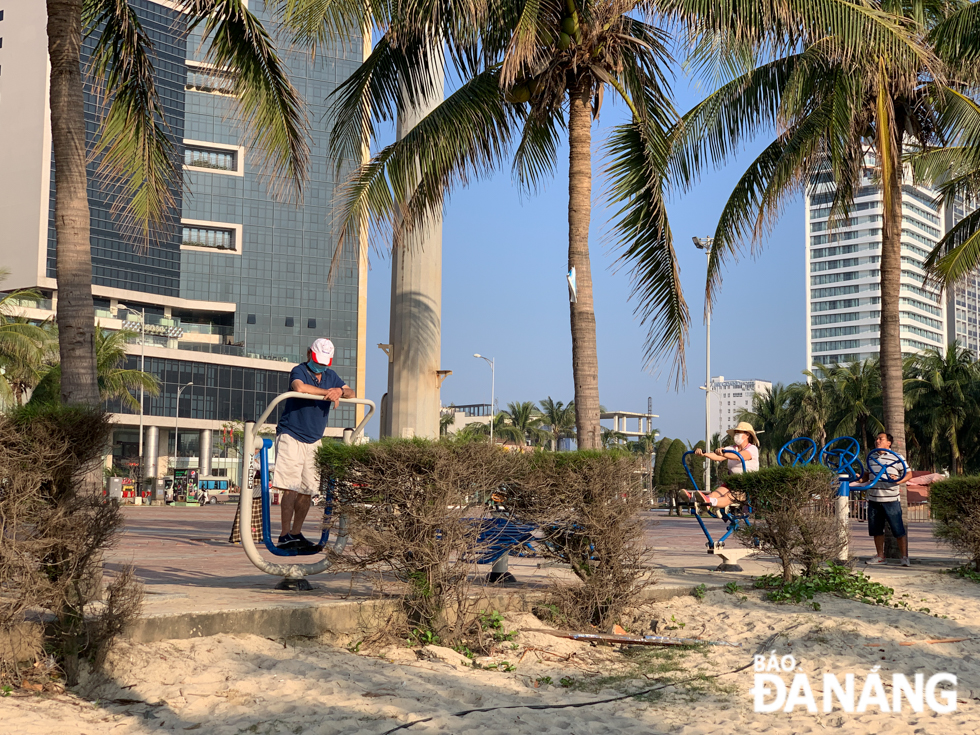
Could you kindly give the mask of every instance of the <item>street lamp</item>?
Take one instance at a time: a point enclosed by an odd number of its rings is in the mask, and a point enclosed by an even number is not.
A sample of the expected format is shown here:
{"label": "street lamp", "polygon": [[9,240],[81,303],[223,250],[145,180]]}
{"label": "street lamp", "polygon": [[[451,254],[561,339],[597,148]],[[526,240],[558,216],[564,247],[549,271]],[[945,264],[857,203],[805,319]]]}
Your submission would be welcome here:
{"label": "street lamp", "polygon": [[[140,490],[142,490],[142,478],[145,473],[142,465],[143,461],[143,455],[144,429],[143,425],[144,419],[144,388],[141,375],[140,398],[139,433],[138,455],[141,465],[139,469],[140,481]],[[145,373],[145,308],[139,310],[141,318],[140,322],[141,348],[140,373]],[[124,304],[118,303],[116,307],[132,312],[136,314],[137,310]]]}
{"label": "street lamp", "polygon": [[[706,339],[706,365],[705,400],[706,419],[705,432],[705,452],[710,451],[710,396],[711,392],[710,357],[710,312],[707,302],[707,290],[706,288],[705,305]],[[710,269],[710,260],[714,238],[708,237],[704,238],[692,237],[692,241],[697,248],[705,251],[708,261],[708,266]],[[705,484],[704,491],[707,493],[711,491],[710,482],[710,461],[705,459],[704,480]]]}
{"label": "street lamp", "polygon": [[495,385],[495,366],[494,359],[485,357],[475,352],[474,357],[477,358],[482,359],[490,365],[492,378],[491,383],[491,405],[490,438],[490,443],[493,444],[493,424],[495,416],[494,417]]}
{"label": "street lamp", "polygon": [[178,432],[179,412],[179,401],[181,393],[188,387],[193,386],[193,382],[191,381],[178,389],[175,411],[175,432],[174,439],[175,443],[174,452],[174,469],[177,470],[178,452],[178,440],[179,436]]}

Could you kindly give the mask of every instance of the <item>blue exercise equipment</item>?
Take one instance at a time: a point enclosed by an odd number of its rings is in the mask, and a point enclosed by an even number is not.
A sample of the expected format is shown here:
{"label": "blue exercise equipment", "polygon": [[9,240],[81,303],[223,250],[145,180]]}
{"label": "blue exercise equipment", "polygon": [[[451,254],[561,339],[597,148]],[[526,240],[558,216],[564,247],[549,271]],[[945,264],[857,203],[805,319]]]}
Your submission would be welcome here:
{"label": "blue exercise equipment", "polygon": [[807,465],[814,460],[818,453],[817,446],[813,439],[803,436],[791,440],[782,446],[777,455],[777,464],[780,466],[803,466]]}
{"label": "blue exercise equipment", "polygon": [[[858,442],[853,437],[846,436],[836,438],[824,446],[820,454],[820,462],[836,473],[839,482],[836,501],[836,512],[841,524],[840,532],[845,540],[838,560],[846,561],[848,557],[847,543],[850,495],[852,490],[867,490],[873,488],[886,474],[890,482],[901,482],[908,474],[908,465],[903,458],[891,449],[874,449],[869,452],[863,466],[858,456],[860,449]],[[861,485],[854,484],[864,475],[865,465],[870,476],[873,464],[879,468],[872,479]],[[901,468],[901,477],[893,478],[890,471],[897,467]]]}
{"label": "blue exercise equipment", "polygon": [[[756,552],[752,549],[725,550],[725,541],[737,530],[741,527],[747,528],[751,526],[749,519],[752,509],[747,500],[743,503],[736,512],[731,505],[725,508],[719,508],[721,519],[726,522],[726,531],[716,542],[700,514],[696,501],[692,504],[691,513],[697,520],[707,540],[707,553],[720,556],[723,563],[715,570],[720,571],[743,571],[737,562],[742,557]],[[688,451],[682,457],[682,463],[695,492],[699,491],[698,485],[689,468],[687,461],[688,456],[694,455],[694,451]],[[724,448],[723,453],[736,455],[742,463],[742,472],[746,473],[745,458],[736,450]]]}
{"label": "blue exercise equipment", "polygon": [[851,482],[861,477],[864,472],[864,468],[859,458],[860,446],[855,438],[847,436],[840,436],[827,443],[822,449],[819,456],[819,462],[839,475],[847,475]]}
{"label": "blue exercise equipment", "polygon": [[325,483],[324,504],[324,511],[321,536],[314,548],[304,552],[294,549],[279,549],[272,537],[271,524],[271,499],[269,461],[269,451],[273,445],[273,440],[264,437],[259,454],[260,466],[260,484],[262,508],[262,522],[261,526],[263,543],[267,551],[276,556],[284,557],[302,555],[309,555],[321,552],[329,544],[330,530],[330,521],[333,508],[332,504],[335,479],[330,477]]}

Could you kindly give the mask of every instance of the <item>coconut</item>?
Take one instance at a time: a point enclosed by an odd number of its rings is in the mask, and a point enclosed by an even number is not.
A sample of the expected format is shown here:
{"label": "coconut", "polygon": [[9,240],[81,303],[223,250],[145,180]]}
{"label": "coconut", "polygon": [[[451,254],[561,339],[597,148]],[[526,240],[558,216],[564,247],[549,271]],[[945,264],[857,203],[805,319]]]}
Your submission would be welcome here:
{"label": "coconut", "polygon": [[568,17],[563,20],[562,25],[562,29],[567,35],[571,36],[575,35],[578,28],[578,23],[574,17]]}
{"label": "coconut", "polygon": [[566,50],[570,47],[571,43],[571,36],[564,32],[559,33],[558,48],[562,50]]}
{"label": "coconut", "polygon": [[506,96],[507,101],[513,104],[522,104],[528,102],[531,97],[531,92],[529,88],[526,84],[520,84],[513,87]]}

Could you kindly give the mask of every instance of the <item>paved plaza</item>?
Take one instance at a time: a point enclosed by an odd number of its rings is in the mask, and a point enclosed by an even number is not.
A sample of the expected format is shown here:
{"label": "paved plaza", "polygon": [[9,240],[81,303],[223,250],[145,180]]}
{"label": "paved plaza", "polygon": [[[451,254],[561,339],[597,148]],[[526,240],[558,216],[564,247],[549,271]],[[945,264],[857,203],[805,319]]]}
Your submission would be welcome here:
{"label": "paved plaza", "polygon": [[[147,640],[242,632],[273,634],[285,630],[296,635],[313,635],[342,628],[359,606],[378,598],[370,579],[343,573],[328,573],[309,578],[315,588],[308,592],[274,590],[277,579],[260,572],[248,561],[241,547],[227,542],[236,509],[234,504],[200,507],[126,506],[126,527],[119,545],[106,556],[111,569],[131,562],[145,585],[144,616],[134,638]],[[649,591],[654,598],[686,594],[699,584],[714,586],[777,570],[773,559],[759,558],[742,560],[743,572],[715,572],[719,560],[705,552],[705,539],[694,517],[669,517],[661,511],[647,512],[646,539],[655,580]],[[909,523],[913,569],[939,569],[956,564],[949,551],[932,539],[932,523]],[[567,576],[570,572],[546,565],[543,559],[510,557],[510,568],[520,584],[503,589],[524,594],[542,589],[554,576]],[[851,523],[851,554],[863,559],[873,555],[873,544],[863,523]],[[908,571],[892,566],[867,570],[881,582]],[[713,533],[724,531],[721,520],[706,519]],[[278,509],[274,507],[273,530],[278,530]],[[312,561],[315,557],[301,557],[298,561]]]}

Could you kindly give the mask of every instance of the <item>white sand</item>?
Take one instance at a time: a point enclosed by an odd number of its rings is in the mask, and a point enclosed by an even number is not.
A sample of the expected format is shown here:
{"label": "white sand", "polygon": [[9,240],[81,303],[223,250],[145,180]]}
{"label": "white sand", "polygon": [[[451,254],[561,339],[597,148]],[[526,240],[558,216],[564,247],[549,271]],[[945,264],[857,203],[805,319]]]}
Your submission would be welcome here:
{"label": "white sand", "polygon": [[[510,709],[453,717],[450,713],[477,707],[584,702],[656,685],[656,681],[635,677],[632,660],[616,649],[599,648],[538,633],[523,633],[503,646],[493,660],[518,666],[515,671],[474,670],[464,658],[444,650],[415,651],[396,645],[370,656],[320,644],[286,645],[262,638],[224,636],[144,645],[120,644],[112,660],[114,683],[103,687],[94,703],[69,694],[17,692],[0,700],[0,733],[44,734],[185,732],[242,733],[380,734],[401,723],[430,716],[435,719],[400,732],[573,733],[577,735],[624,733],[735,733],[886,732],[890,735],[980,733],[980,591],[980,585],[938,574],[912,572],[895,580],[896,598],[931,613],[887,609],[820,595],[821,611],[764,602],[759,591],[747,590],[736,596],[712,591],[701,603],[686,597],[642,610],[643,620],[657,619],[659,634],[702,637],[743,643],[743,649],[719,648],[686,652],[672,659],[687,671],[667,674],[677,680],[689,675],[726,672],[746,664],[759,645],[775,632],[788,631],[772,645],[780,655],[792,653],[811,679],[818,706],[822,706],[821,674],[855,672],[859,690],[868,671],[877,664],[887,685],[894,674],[950,672],[958,677],[958,710],[952,713],[882,712],[810,714],[803,708],[771,714],[753,713],[753,670],[725,676],[697,689],[671,687],[659,701],[629,700],[571,709]],[[900,646],[899,642],[968,637],[972,640],[951,644]],[[507,627],[546,627],[530,616],[510,617]],[[593,677],[623,673],[621,681],[579,688]],[[572,689],[557,685],[562,677],[576,680]],[[535,684],[549,676],[553,684]]]}

